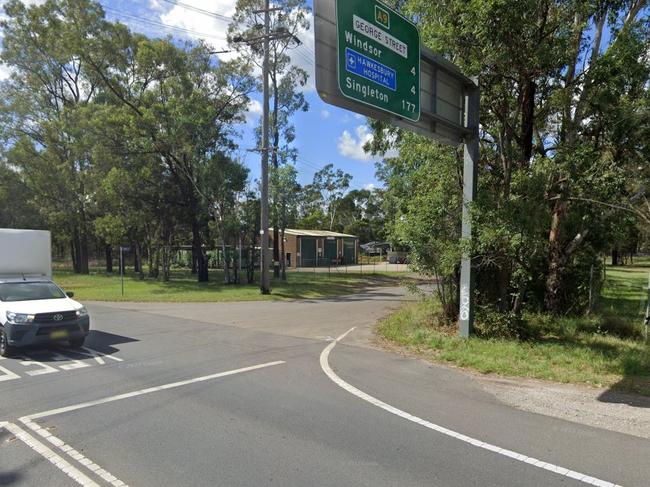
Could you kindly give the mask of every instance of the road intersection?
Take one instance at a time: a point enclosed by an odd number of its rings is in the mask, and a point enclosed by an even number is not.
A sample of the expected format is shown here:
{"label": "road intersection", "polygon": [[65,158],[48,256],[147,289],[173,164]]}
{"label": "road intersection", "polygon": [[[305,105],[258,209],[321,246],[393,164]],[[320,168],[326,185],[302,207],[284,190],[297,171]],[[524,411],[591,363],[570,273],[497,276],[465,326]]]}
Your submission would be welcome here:
{"label": "road intersection", "polygon": [[302,485],[499,486],[558,485],[647,486],[650,445],[646,440],[517,410],[500,403],[464,373],[387,353],[369,346],[373,322],[405,298],[398,288],[382,288],[352,297],[285,303],[240,303],[192,305],[90,304],[95,331],[83,356],[64,350],[27,351],[26,358],[61,371],[29,376],[23,371],[46,370],[37,364],[25,366],[20,358],[3,361],[2,366],[22,378],[0,382],[0,485],[53,486]]}

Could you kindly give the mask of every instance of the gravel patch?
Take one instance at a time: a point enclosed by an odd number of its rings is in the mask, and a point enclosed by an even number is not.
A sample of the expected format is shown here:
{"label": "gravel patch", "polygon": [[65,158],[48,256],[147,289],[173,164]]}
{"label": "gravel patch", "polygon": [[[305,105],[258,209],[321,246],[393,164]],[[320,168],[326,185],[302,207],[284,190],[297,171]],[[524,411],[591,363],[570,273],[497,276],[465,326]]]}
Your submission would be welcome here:
{"label": "gravel patch", "polygon": [[567,384],[560,384],[528,379],[508,379],[472,374],[482,385],[484,389],[506,404],[522,410],[554,417],[582,424],[650,439],[650,397],[642,396],[614,391],[610,389],[599,389]]}

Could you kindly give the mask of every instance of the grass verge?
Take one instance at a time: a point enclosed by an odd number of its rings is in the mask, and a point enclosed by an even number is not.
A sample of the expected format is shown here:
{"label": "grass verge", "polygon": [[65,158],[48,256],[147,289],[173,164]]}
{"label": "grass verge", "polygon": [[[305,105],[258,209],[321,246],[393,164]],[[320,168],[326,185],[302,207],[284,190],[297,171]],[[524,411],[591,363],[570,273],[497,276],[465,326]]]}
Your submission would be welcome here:
{"label": "grass verge", "polygon": [[[379,334],[385,339],[431,357],[435,360],[474,370],[482,373],[550,380],[558,382],[583,384],[602,387],[609,387],[650,396],[650,348],[639,339],[635,323],[640,323],[639,309],[647,282],[647,268],[627,268],[609,272],[598,316],[590,318],[556,318],[534,315],[527,316],[530,325],[538,328],[538,338],[528,341],[505,339],[457,338],[455,330],[436,325],[437,304],[431,300],[409,303],[379,323]],[[637,336],[636,340],[617,336]]]}
{"label": "grass verge", "polygon": [[53,280],[67,291],[74,291],[76,300],[85,301],[175,302],[210,302],[303,299],[312,299],[336,296],[359,292],[370,286],[398,285],[405,276],[397,274],[376,274],[372,275],[346,274],[337,274],[289,273],[287,281],[272,280],[272,294],[265,296],[260,294],[259,288],[257,284],[223,285],[223,273],[211,270],[209,283],[198,283],[188,270],[174,270],[169,282],[153,279],[141,280],[130,271],[124,281],[124,296],[121,291],[121,281],[119,275],[95,271],[88,275],[80,275],[65,271],[54,271]]}

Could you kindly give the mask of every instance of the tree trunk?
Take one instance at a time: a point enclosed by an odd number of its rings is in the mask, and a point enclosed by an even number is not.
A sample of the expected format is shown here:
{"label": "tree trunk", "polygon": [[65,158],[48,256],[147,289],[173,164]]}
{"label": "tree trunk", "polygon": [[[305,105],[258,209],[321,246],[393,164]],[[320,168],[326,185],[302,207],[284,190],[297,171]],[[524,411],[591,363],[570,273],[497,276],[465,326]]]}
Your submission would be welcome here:
{"label": "tree trunk", "polygon": [[281,262],[281,276],[283,281],[287,281],[286,268],[286,263],[285,240],[285,229],[283,228],[281,232]]}
{"label": "tree trunk", "polygon": [[132,244],[133,253],[134,257],[133,259],[134,265],[134,273],[138,273],[137,274],[141,273],[141,262],[139,249],[139,245],[137,241],[134,241]]}
{"label": "tree trunk", "polygon": [[566,268],[568,265],[573,254],[584,241],[590,232],[589,228],[583,230],[575,235],[573,239],[566,245],[562,245],[560,234],[560,227],[562,219],[566,213],[567,209],[567,202],[558,200],[556,205],[551,224],[551,231],[549,237],[549,271],[547,281],[545,300],[545,306],[547,310],[552,313],[557,314],[561,312],[564,304],[562,297],[564,290]]}
{"label": "tree trunk", "polygon": [[247,284],[254,284],[254,276],[255,254],[255,249],[254,245],[250,245],[248,251],[247,276]]}
{"label": "tree trunk", "polygon": [[[224,283],[226,284],[230,284],[229,258],[228,256],[227,249],[225,242],[225,239],[222,238],[222,247],[223,261]],[[223,236],[223,231],[222,234]]]}
{"label": "tree trunk", "polygon": [[612,266],[616,266],[620,265],[620,254],[618,248],[613,248],[611,254]]}
{"label": "tree trunk", "polygon": [[531,159],[533,151],[534,117],[536,86],[534,80],[527,80],[524,84],[524,91],[522,95],[522,125],[521,129],[522,147],[524,162],[525,164]]}
{"label": "tree trunk", "polygon": [[143,259],[142,244],[139,242],[135,242],[135,251],[136,259],[138,263],[138,270],[139,278],[140,280],[144,280],[144,272]]}
{"label": "tree trunk", "polygon": [[77,247],[77,242],[76,233],[73,233],[73,236],[70,241],[70,248],[72,264],[74,273],[78,273]]}
{"label": "tree trunk", "polygon": [[553,313],[558,313],[560,309],[561,305],[562,276],[563,270],[562,260],[563,254],[560,231],[562,222],[567,210],[567,201],[557,200],[554,206],[551,222],[551,226],[549,236],[549,266],[546,287],[545,302],[545,306],[547,310]]}
{"label": "tree trunk", "polygon": [[150,277],[152,277],[156,279],[158,279],[160,275],[161,255],[161,246],[157,246],[155,251],[154,254],[154,262],[152,267],[150,271]]}
{"label": "tree trunk", "polygon": [[255,246],[257,237],[254,231],[250,236],[250,240],[248,254],[247,279],[248,284],[254,284],[255,280],[255,269],[256,251]]}
{"label": "tree trunk", "polygon": [[205,249],[203,248],[201,235],[199,225],[195,218],[192,224],[193,246],[192,248],[193,260],[196,259],[197,275],[198,282],[208,282],[209,278],[208,273],[207,257],[205,253]]}
{"label": "tree trunk", "polygon": [[108,244],[110,245],[106,245],[105,249],[106,263],[106,272],[108,273],[112,273],[113,271],[113,250],[112,245]]}

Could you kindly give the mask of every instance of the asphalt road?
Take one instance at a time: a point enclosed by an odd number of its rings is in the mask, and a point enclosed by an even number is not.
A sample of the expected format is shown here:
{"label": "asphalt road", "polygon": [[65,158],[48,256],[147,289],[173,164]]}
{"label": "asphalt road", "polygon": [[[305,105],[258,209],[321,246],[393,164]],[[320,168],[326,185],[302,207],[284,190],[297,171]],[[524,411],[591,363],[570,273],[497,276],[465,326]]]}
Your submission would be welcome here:
{"label": "asphalt road", "polygon": [[[384,288],[366,294],[319,301],[205,304],[89,304],[94,330],[82,355],[65,349],[26,350],[23,357],[0,360],[0,486],[316,486],[563,486],[606,485],[643,486],[650,485],[650,443],[645,440],[513,409],[498,402],[465,374],[370,348],[371,324],[404,298],[400,289]],[[332,341],[354,327],[341,341]]]}

